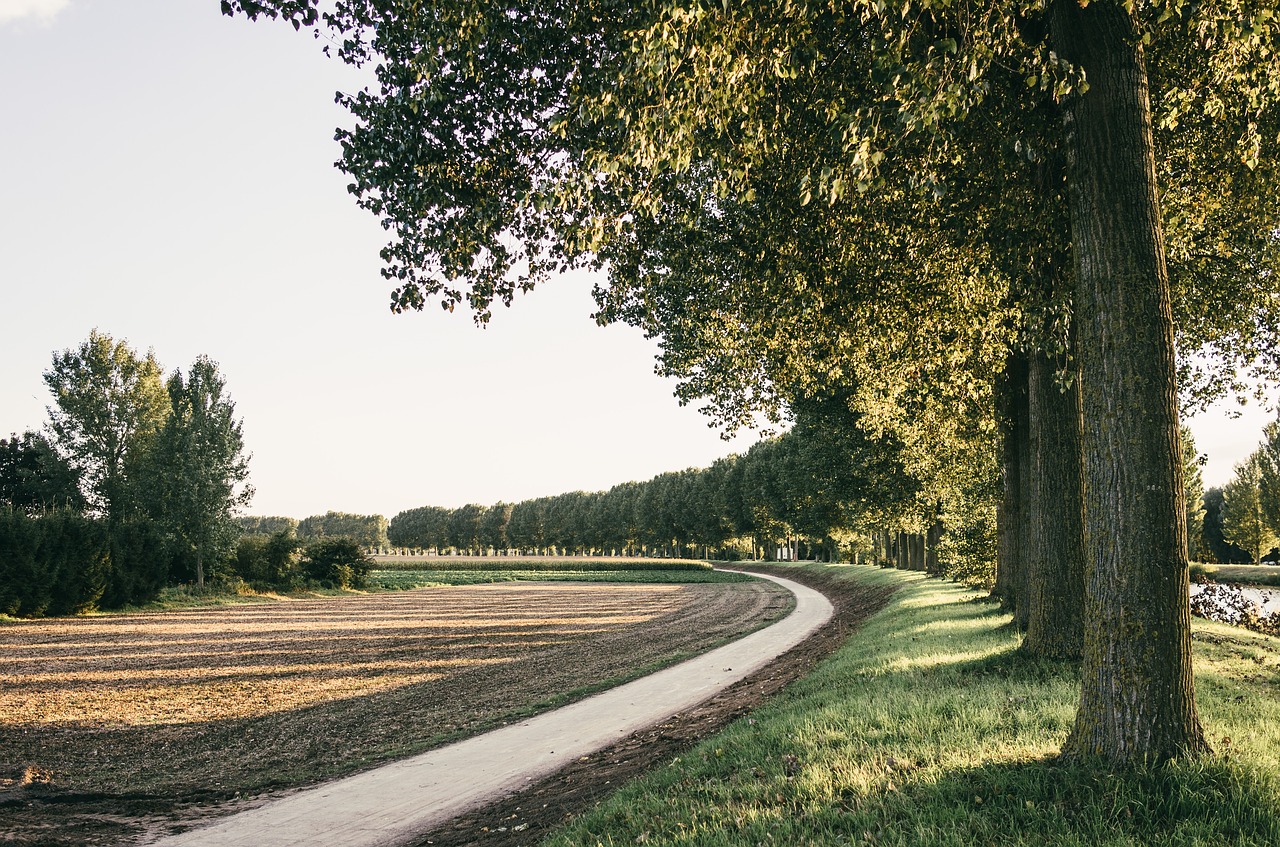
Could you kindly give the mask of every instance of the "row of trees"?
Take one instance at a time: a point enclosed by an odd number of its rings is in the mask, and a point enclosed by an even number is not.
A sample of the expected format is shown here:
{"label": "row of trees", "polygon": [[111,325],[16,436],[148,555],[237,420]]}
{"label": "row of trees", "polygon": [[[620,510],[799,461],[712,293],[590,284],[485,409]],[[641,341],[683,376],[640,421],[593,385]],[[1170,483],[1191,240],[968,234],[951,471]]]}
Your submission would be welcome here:
{"label": "row of trees", "polygon": [[100,605],[115,606],[147,600],[172,580],[203,583],[211,570],[231,557],[239,531],[233,514],[252,498],[242,431],[217,364],[202,355],[187,369],[165,374],[152,352],[140,355],[126,343],[96,330],[78,347],[56,353],[43,379],[54,397],[46,430],[0,440],[0,576],[0,611],[23,614],[77,611]]}
{"label": "row of trees", "polygon": [[1276,372],[1278,175],[1272,146],[1280,133],[1280,88],[1275,86],[1280,20],[1255,2],[1012,0],[759,5],[670,2],[622,5],[599,0],[348,4],[320,15],[317,0],[223,0],[223,10],[323,27],[342,60],[375,68],[378,88],[340,97],[356,124],[338,133],[356,201],[379,216],[393,240],[383,251],[396,309],[469,303],[483,321],[491,307],[571,264],[608,266],[599,317],[641,325],[663,344],[662,367],[683,380],[680,392],[729,425],[836,390],[859,412],[859,427],[901,440],[908,470],[946,497],[976,487],[983,467],[1000,466],[998,589],[1025,628],[1028,653],[1083,657],[1082,698],[1065,753],[1120,762],[1198,755],[1208,748],[1195,708],[1190,671],[1186,503],[1178,436],[1179,377],[1186,402],[1231,386],[1239,367]]}
{"label": "row of trees", "polygon": [[708,468],[665,473],[643,482],[622,483],[602,492],[575,492],[514,503],[470,504],[456,509],[428,506],[407,510],[391,518],[388,535],[392,546],[437,552],[689,556],[693,557],[850,559],[871,554],[888,559],[889,549],[875,546],[884,531],[928,538],[938,570],[979,580],[990,575],[990,554],[994,540],[993,510],[974,509],[956,516],[944,536],[942,500],[908,472],[902,462],[902,446],[888,436],[874,437],[850,422],[844,403],[807,405],[787,434],[758,442],[745,455],[723,458]]}
{"label": "row of trees", "polygon": [[347,538],[370,552],[383,552],[389,547],[387,519],[381,515],[362,515],[330,511],[324,514],[311,516],[300,520],[283,516],[243,516],[238,519],[238,524],[245,534],[257,536],[266,536],[281,533],[293,536],[301,544],[332,538]]}

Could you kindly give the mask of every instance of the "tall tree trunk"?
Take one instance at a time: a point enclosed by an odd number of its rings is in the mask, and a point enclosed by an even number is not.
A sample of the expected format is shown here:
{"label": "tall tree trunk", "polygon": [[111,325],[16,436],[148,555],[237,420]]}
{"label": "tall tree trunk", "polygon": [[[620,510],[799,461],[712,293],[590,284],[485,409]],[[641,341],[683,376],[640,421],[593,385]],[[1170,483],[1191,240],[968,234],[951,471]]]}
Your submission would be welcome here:
{"label": "tall tree trunk", "polygon": [[[943,570],[938,554],[937,547],[940,542],[944,532],[944,527],[940,518],[935,511],[935,517],[929,528],[926,540],[925,569],[930,575],[943,576]],[[941,503],[937,508],[941,510]]]}
{"label": "tall tree trunk", "polygon": [[1080,658],[1083,645],[1084,570],[1080,444],[1080,414],[1076,379],[1066,391],[1061,390],[1055,377],[1066,361],[1036,354],[1030,358],[1028,383],[1031,467],[1024,489],[1024,507],[1030,516],[1027,525],[1028,624],[1022,648],[1027,654],[1055,658]]}
{"label": "tall tree trunk", "polygon": [[1015,597],[1013,612],[1014,622],[1019,631],[1025,632],[1029,624],[1031,604],[1030,600],[1031,568],[1032,564],[1029,554],[1035,525],[1039,517],[1028,505],[1028,495],[1034,483],[1032,462],[1029,388],[1030,368],[1029,361],[1025,361],[1024,380],[1018,399],[1019,403],[1016,447],[1018,451],[1017,469],[1019,476],[1018,490],[1021,501],[1018,513],[1017,540],[1019,551],[1019,567],[1015,574],[1013,586]]}
{"label": "tall tree trunk", "polygon": [[1132,21],[1119,3],[1056,0],[1051,11],[1051,40],[1058,54],[1085,70],[1089,90],[1069,97],[1064,113],[1076,287],[1076,321],[1080,356],[1086,569],[1086,623],[1082,694],[1074,728],[1063,750],[1067,756],[1101,756],[1115,763],[1164,760],[1208,750],[1193,698],[1186,547],[1170,295],[1156,186],[1146,73]]}
{"label": "tall tree trunk", "polygon": [[1022,453],[1021,446],[1026,428],[1026,360],[1024,355],[1016,353],[1007,358],[1005,374],[1001,382],[1001,397],[998,415],[1001,437],[1002,495],[997,512],[998,545],[997,549],[996,594],[1007,611],[1015,611],[1023,563],[1021,540],[1022,526],[1022,499],[1021,484],[1023,472],[1020,466]]}

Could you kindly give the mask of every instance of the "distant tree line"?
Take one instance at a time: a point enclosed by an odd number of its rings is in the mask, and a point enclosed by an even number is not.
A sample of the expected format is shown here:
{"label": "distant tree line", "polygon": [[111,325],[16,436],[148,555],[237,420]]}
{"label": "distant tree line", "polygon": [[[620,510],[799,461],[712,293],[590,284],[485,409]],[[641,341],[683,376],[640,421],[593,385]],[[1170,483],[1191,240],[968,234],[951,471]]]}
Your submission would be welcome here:
{"label": "distant tree line", "polygon": [[982,580],[981,573],[990,574],[995,509],[968,509],[944,517],[942,499],[903,466],[902,446],[887,434],[876,435],[857,424],[856,416],[837,397],[797,407],[795,425],[783,435],[760,441],[744,454],[726,457],[705,468],[663,473],[647,481],[622,483],[600,492],[572,492],[511,503],[469,504],[455,509],[426,505],[400,512],[389,521],[388,537],[392,547],[424,553],[641,556],[774,559],[869,560]]}
{"label": "distant tree line", "polygon": [[251,535],[269,535],[280,532],[292,533],[303,544],[327,538],[346,538],[351,539],[370,552],[384,552],[389,548],[387,519],[381,515],[362,515],[331,511],[321,515],[314,515],[301,520],[282,516],[243,516],[237,520],[244,533]]}
{"label": "distant tree line", "polygon": [[28,616],[71,613],[147,601],[169,582],[204,582],[213,567],[229,558],[239,533],[232,514],[252,497],[241,426],[216,363],[200,355],[185,373],[176,369],[166,378],[153,353],[140,355],[125,343],[95,330],[83,344],[56,354],[43,379],[54,397],[47,428],[0,440],[0,613]]}
{"label": "distant tree line", "polygon": [[389,547],[387,536],[387,519],[381,515],[358,515],[332,511],[300,520],[283,516],[242,516],[237,520],[241,533],[234,556],[228,564],[229,577],[242,580],[253,588],[269,590],[298,588],[307,582],[327,587],[344,588],[362,588],[372,563],[369,553],[386,551]]}

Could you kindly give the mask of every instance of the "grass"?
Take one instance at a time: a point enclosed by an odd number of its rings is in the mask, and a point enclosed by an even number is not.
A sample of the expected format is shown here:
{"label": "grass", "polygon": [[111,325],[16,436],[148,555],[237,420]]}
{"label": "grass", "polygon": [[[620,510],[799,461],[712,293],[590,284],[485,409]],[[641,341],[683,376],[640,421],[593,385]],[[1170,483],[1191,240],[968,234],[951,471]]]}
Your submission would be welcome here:
{"label": "grass", "polygon": [[864,584],[900,583],[903,589],[845,647],[767,706],[696,747],[689,754],[620,790],[613,798],[543,843],[551,845],[904,845],[1274,845],[1280,843],[1280,640],[1202,620],[1194,623],[1198,704],[1216,753],[1200,761],[1119,772],[1057,762],[1054,756],[1072,723],[1079,685],[1078,670],[1067,664],[1027,660],[1016,653],[1017,637],[998,609],[964,588],[899,572],[852,566],[839,569],[848,578]]}
{"label": "grass", "polygon": [[424,587],[518,581],[564,581],[606,583],[716,583],[748,581],[753,578],[743,574],[719,572],[708,569],[684,570],[606,570],[602,569],[537,571],[524,569],[418,570],[397,569],[393,570],[376,569],[369,574],[369,587],[387,590],[401,590]]}
{"label": "grass", "polygon": [[1199,566],[1207,576],[1215,582],[1262,586],[1280,586],[1280,566],[1272,565],[1233,565],[1201,564]]}

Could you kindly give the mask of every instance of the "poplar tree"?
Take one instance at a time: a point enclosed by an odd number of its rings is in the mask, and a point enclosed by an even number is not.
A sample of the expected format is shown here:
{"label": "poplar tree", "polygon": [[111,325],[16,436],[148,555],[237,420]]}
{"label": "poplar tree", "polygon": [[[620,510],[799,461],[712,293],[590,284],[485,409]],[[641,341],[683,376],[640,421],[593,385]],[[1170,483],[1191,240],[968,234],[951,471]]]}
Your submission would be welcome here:
{"label": "poplar tree", "polygon": [[117,340],[95,329],[79,347],[54,354],[51,368],[44,373],[44,381],[54,395],[54,405],[49,408],[49,429],[53,444],[81,477],[90,506],[114,525],[137,509],[137,488],[130,484],[132,474],[147,461],[147,456],[171,409],[159,365],[151,351],[141,357],[123,340]]}
{"label": "poplar tree", "polygon": [[1267,522],[1260,496],[1261,464],[1259,453],[1255,453],[1235,466],[1233,478],[1222,488],[1222,503],[1220,517],[1222,532],[1226,541],[1237,545],[1248,553],[1252,562],[1258,562],[1262,557],[1276,542],[1276,536]]}
{"label": "poplar tree", "polygon": [[236,517],[237,510],[250,502],[255,491],[247,484],[249,458],[244,449],[242,422],[234,417],[235,406],[225,391],[225,381],[214,361],[200,355],[185,374],[177,370],[166,381],[170,413],[155,439],[140,475],[142,495],[149,513],[193,559],[196,583],[203,587],[209,568],[230,558],[241,529]]}

